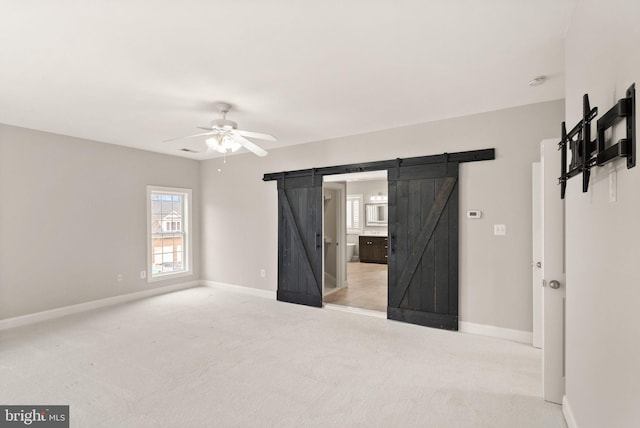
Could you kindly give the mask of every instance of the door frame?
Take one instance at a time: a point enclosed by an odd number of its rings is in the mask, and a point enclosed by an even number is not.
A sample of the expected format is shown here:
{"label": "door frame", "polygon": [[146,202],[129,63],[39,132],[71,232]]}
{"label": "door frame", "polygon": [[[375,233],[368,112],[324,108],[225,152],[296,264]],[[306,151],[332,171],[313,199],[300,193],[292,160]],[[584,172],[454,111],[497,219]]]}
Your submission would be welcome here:
{"label": "door frame", "polygon": [[[561,404],[565,391],[565,311],[566,285],[564,240],[565,242],[564,214],[564,199],[561,199],[557,178],[561,158],[557,147],[558,139],[546,139],[541,142],[542,184],[542,199],[543,215],[542,219],[543,243],[542,259],[543,311],[543,341],[542,345],[543,363],[543,400]],[[559,288],[552,288],[551,280],[559,282]]]}
{"label": "door frame", "polygon": [[[346,285],[346,239],[347,235],[346,230],[346,183],[338,182],[329,182],[323,181],[322,189],[324,199],[324,189],[329,189],[337,191],[336,218],[336,226],[338,238],[338,243],[336,251],[336,288],[344,288]],[[323,265],[322,269],[323,275],[323,297],[325,280],[324,276],[325,268],[325,259],[323,254]],[[323,216],[322,220],[323,228],[323,235],[324,237],[325,213],[323,209]]]}
{"label": "door frame", "polygon": [[531,263],[532,271],[532,290],[533,316],[532,343],[535,348],[542,348],[543,332],[543,312],[542,303],[543,299],[542,274],[542,263],[543,241],[542,218],[543,214],[542,209],[543,186],[542,167],[542,162],[534,162],[532,165],[532,259]]}

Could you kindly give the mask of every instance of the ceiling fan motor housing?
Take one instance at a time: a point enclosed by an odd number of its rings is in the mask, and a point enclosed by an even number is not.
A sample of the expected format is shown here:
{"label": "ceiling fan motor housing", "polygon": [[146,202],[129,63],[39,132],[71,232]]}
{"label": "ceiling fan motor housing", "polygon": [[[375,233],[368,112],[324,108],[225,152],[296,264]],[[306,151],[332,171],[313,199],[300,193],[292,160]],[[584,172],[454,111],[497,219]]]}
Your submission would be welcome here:
{"label": "ceiling fan motor housing", "polygon": [[228,130],[237,129],[237,123],[233,121],[225,119],[216,119],[211,121],[211,123],[210,127],[214,129]]}

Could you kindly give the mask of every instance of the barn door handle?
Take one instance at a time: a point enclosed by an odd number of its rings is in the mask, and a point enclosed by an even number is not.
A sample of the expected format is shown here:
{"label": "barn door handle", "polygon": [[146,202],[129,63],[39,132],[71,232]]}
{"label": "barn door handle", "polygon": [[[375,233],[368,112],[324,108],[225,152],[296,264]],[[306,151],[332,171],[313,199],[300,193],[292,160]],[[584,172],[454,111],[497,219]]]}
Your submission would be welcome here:
{"label": "barn door handle", "polygon": [[395,252],[395,235],[393,234],[392,233],[389,237],[390,242],[389,243],[390,248],[391,252],[391,254],[394,254]]}
{"label": "barn door handle", "polygon": [[316,236],[316,249],[322,249],[322,243],[321,234],[317,233]]}

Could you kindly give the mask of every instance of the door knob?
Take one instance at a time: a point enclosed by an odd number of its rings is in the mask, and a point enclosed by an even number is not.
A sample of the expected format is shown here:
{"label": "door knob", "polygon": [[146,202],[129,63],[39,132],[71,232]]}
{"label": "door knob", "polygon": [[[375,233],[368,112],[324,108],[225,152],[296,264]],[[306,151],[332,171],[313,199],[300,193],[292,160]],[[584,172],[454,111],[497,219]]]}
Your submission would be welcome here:
{"label": "door knob", "polygon": [[553,280],[549,282],[549,287],[553,289],[557,289],[560,288],[560,282],[556,280]]}

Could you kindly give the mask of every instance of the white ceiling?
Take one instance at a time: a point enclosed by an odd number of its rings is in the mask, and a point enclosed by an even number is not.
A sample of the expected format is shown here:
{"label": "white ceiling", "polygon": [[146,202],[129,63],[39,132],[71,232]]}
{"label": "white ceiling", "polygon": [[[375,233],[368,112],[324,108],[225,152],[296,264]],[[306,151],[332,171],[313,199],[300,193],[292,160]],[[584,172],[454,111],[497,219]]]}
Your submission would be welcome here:
{"label": "white ceiling", "polygon": [[[182,153],[179,148],[205,149],[202,139],[163,143],[166,139],[195,133],[218,115],[214,109],[215,101],[228,101],[235,106],[227,118],[237,121],[241,129],[274,134],[278,143],[256,141],[266,149],[321,140],[561,98],[564,94],[563,40],[576,0],[334,0],[312,1],[259,0],[101,1],[0,0],[0,122],[7,124],[204,160],[214,155]],[[526,82],[538,75],[550,76],[547,84],[530,88]]]}

